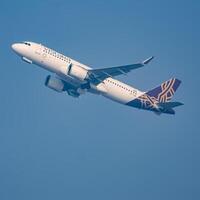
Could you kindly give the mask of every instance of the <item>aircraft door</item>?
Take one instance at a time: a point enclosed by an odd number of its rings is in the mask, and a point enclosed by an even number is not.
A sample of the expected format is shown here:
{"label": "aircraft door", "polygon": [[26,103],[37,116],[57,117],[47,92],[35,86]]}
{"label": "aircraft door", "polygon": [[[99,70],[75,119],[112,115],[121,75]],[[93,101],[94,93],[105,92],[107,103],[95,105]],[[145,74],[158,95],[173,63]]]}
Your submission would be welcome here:
{"label": "aircraft door", "polygon": [[40,45],[36,50],[36,54],[39,55],[41,55],[42,51],[42,47]]}
{"label": "aircraft door", "polygon": [[40,58],[40,62],[43,63],[44,63],[45,59],[47,56],[47,54],[43,51],[43,47],[41,46],[36,49],[36,53]]}

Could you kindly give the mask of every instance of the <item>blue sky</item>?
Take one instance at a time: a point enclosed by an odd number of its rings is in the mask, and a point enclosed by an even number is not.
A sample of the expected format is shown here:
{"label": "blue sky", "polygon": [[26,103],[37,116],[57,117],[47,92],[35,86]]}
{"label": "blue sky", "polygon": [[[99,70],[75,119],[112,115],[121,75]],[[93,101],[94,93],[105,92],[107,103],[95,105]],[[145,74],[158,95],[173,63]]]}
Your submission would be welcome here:
{"label": "blue sky", "polygon": [[[54,0],[38,1],[6,1],[2,0],[0,10],[0,21],[1,29],[0,34],[1,72],[0,85],[1,92],[0,119],[0,200],[67,199],[75,200],[80,199],[94,200],[111,199],[136,199],[141,200],[146,199],[163,200],[192,199],[200,199],[199,172],[200,164],[199,107],[200,95],[198,90],[199,82],[199,60],[200,44],[199,40],[200,30],[199,21],[200,1],[160,1],[156,0],[150,1],[112,1],[78,1]],[[178,108],[175,116],[165,115],[157,116],[150,112],[143,111],[117,104],[102,97],[89,94],[76,99],[64,94],[58,94],[44,86],[44,80],[49,73],[33,65],[29,65],[21,61],[11,50],[10,45],[15,42],[26,40],[40,42],[54,49],[95,68],[112,66],[137,62],[154,54],[155,58],[147,67],[135,71],[120,79],[144,91],[152,88],[172,77],[176,77],[182,80],[182,84],[173,99],[186,103],[183,107]]]}

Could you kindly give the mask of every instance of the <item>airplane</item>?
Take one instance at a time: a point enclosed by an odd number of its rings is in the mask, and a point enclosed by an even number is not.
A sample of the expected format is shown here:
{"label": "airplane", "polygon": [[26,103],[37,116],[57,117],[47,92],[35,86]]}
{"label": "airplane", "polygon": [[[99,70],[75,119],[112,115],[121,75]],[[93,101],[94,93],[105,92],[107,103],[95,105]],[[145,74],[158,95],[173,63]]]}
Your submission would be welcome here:
{"label": "airplane", "polygon": [[163,113],[170,114],[175,114],[175,107],[183,105],[181,102],[172,102],[170,101],[182,81],[175,78],[172,78],[151,90],[144,92],[117,80],[114,77],[121,75],[125,75],[131,71],[145,66],[154,58],[153,56],[139,63],[98,69],[93,69],[60,53],[41,44],[33,42],[25,41],[26,42],[15,43],[11,46],[14,52],[22,58],[22,60],[30,64],[35,64],[55,74],[53,75],[47,75],[45,82],[45,86],[58,92],[67,92],[69,96],[78,97],[87,92],[95,94],[99,94],[103,96],[119,103],[140,109],[151,111],[159,115]]}

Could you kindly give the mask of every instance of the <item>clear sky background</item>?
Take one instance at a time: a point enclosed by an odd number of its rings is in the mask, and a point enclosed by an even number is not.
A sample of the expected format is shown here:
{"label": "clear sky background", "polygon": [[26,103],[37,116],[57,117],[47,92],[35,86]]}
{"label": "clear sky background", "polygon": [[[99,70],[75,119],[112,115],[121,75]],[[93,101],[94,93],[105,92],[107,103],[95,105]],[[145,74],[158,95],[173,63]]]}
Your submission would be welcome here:
{"label": "clear sky background", "polygon": [[[155,0],[151,1],[117,0],[88,1],[62,0],[23,0],[14,1],[8,0],[1,0],[0,9],[0,64],[0,96],[1,100],[0,109],[0,200],[45,200],[65,199],[76,200],[82,199],[91,200],[119,200],[123,199],[130,200],[134,199],[141,200],[151,199],[155,200],[200,199],[200,139],[199,122],[200,110],[199,106],[200,96],[199,92],[200,60],[200,5],[199,1],[170,0],[166,1]],[[24,63],[12,51],[10,47],[12,43],[26,40],[41,43],[95,68],[134,63],[153,55],[155,59],[147,67],[133,71],[126,77],[118,78],[144,91],[152,88],[172,77],[177,77],[183,81],[173,100],[182,101],[185,105],[176,109],[176,116],[166,115],[157,116],[153,113],[136,109],[118,104],[101,97],[88,94],[75,99],[65,94],[59,94],[45,87],[44,82],[48,72],[36,66]]]}

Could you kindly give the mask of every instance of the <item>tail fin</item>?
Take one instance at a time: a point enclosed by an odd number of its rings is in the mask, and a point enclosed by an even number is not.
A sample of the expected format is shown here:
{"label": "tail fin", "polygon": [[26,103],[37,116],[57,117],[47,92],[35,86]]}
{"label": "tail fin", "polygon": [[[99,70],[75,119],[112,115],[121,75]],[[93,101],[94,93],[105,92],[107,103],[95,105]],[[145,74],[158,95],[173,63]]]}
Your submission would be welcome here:
{"label": "tail fin", "polygon": [[181,81],[175,78],[171,78],[171,79],[163,83],[159,86],[145,93],[133,100],[127,103],[127,105],[143,109],[153,111],[157,114],[166,113],[171,114],[175,114],[175,112],[173,109],[173,108],[184,104],[177,102],[170,102],[171,99],[175,93],[181,82]]}
{"label": "tail fin", "polygon": [[152,98],[156,101],[160,103],[169,102],[173,96],[179,86],[181,82],[181,81],[175,78],[171,78],[171,79],[163,83],[159,86],[147,92],[146,91],[146,96],[147,95]]}

